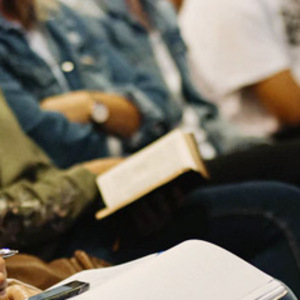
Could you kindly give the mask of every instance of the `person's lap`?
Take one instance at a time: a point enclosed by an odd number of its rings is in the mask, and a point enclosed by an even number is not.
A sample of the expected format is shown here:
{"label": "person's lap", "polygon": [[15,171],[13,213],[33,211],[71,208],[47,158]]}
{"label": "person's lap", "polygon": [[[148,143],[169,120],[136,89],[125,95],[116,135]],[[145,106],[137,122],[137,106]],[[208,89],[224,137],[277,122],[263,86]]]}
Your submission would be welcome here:
{"label": "person's lap", "polygon": [[[192,239],[202,239],[212,242],[225,248],[252,263],[264,271],[284,281],[294,289],[300,284],[299,244],[300,240],[300,193],[298,189],[284,184],[267,182],[220,186],[199,189],[190,194],[186,199],[185,204],[171,222],[162,231],[155,235],[144,237],[134,235],[129,231],[121,234],[121,239],[116,243],[119,234],[102,222],[98,222],[89,217],[76,225],[66,238],[64,252],[59,254],[70,254],[73,249],[83,249],[89,253],[114,263],[122,263],[148,254],[165,250],[185,240]],[[300,296],[300,291],[295,291]]]}
{"label": "person's lap", "polygon": [[208,160],[205,162],[211,178],[210,184],[228,184],[256,180],[266,180],[279,181],[295,185],[300,187],[300,137],[296,138],[277,141],[270,145],[266,144],[258,146],[254,146],[246,150],[218,157],[212,160]]}

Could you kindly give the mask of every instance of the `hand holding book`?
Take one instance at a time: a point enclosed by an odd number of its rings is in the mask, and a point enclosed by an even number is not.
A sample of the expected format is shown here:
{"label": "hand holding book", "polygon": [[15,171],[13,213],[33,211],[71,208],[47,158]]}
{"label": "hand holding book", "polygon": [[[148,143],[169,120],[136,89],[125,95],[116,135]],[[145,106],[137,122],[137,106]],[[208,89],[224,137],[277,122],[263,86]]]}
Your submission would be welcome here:
{"label": "hand holding book", "polygon": [[[172,190],[175,187],[183,188],[189,190],[195,184],[200,185],[208,176],[197,147],[192,135],[179,130],[175,130],[136,153],[130,156],[117,166],[97,178],[97,182],[105,208],[97,212],[96,219],[102,219],[129,205],[132,207],[134,202],[140,199],[152,197],[157,198],[159,194],[153,196],[153,192],[158,191],[161,193],[163,187],[165,193],[173,194],[173,196],[159,204],[159,207],[163,207],[170,201],[174,200],[174,195],[178,194],[178,189]],[[169,205],[176,208],[176,201]],[[150,200],[154,203],[158,203],[154,200]],[[151,213],[150,209],[147,215]]]}

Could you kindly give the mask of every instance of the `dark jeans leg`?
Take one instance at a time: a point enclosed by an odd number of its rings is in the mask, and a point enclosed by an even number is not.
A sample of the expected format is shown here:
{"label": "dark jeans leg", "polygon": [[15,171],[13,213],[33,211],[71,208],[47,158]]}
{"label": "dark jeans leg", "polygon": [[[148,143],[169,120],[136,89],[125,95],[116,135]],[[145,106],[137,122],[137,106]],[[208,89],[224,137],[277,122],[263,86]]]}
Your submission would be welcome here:
{"label": "dark jeans leg", "polygon": [[159,234],[145,238],[138,236],[133,236],[131,232],[125,232],[118,251],[112,251],[112,245],[117,235],[101,222],[97,222],[91,217],[86,219],[84,223],[78,223],[66,238],[63,249],[64,253],[59,254],[69,254],[75,249],[82,249],[97,256],[115,263],[122,263],[151,253],[165,250],[183,241],[190,239],[203,239],[218,244],[257,266],[264,271],[286,283],[300,298],[300,255],[299,251],[300,233],[300,194],[298,189],[284,184],[261,182],[199,189],[187,197],[185,205],[178,213],[170,224]]}
{"label": "dark jeans leg", "polygon": [[203,239],[219,245],[243,258],[269,274],[283,281],[300,297],[300,254],[299,250],[300,234],[300,194],[298,189],[281,183],[269,183],[263,182],[223,186],[198,190],[188,197],[185,205],[176,218],[165,230],[158,235],[150,238],[132,237],[128,236],[128,240],[124,242],[119,252],[115,254],[114,259],[118,262],[129,260],[154,252],[165,250],[185,240],[192,239]]}
{"label": "dark jeans leg", "polygon": [[279,142],[274,145],[267,145],[257,146],[247,150],[224,156],[212,160],[206,161],[207,168],[211,177],[210,183],[215,184],[234,183],[243,181],[262,180],[274,180],[289,183],[300,186],[300,139],[287,142]]}
{"label": "dark jeans leg", "polygon": [[212,188],[197,192],[192,195],[191,201],[201,201],[205,206],[208,213],[208,232],[206,239],[223,247],[229,250],[248,261],[267,273],[281,280],[291,287],[298,297],[300,297],[300,197],[298,189],[284,184],[276,183],[249,183],[245,184],[221,187],[217,188]]}

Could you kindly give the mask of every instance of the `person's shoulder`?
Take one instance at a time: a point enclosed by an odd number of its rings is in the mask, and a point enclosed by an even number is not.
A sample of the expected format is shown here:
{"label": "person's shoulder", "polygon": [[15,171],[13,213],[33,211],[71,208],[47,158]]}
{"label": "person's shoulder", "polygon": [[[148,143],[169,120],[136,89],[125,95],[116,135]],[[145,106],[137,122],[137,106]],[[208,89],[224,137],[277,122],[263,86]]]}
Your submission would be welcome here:
{"label": "person's shoulder", "polygon": [[[260,25],[260,22],[258,20],[266,20],[269,16],[272,8],[270,6],[270,1],[266,0],[253,0],[249,1],[237,0],[221,0],[223,1],[213,0],[198,0],[201,1],[205,1],[210,8],[216,14],[215,18],[219,19],[219,22],[225,21],[231,24],[239,23],[243,24],[254,24],[256,19]],[[275,0],[276,4],[278,2]]]}
{"label": "person's shoulder", "polygon": [[241,16],[254,16],[261,11],[264,7],[264,2],[259,0],[243,1],[245,0],[221,0],[223,1],[215,0],[190,0],[185,2],[183,7],[181,11],[181,19],[185,17],[189,19],[191,15],[193,16],[200,13],[203,14],[202,19],[205,20],[210,19],[212,16],[216,23],[224,19],[231,18],[235,19]]}

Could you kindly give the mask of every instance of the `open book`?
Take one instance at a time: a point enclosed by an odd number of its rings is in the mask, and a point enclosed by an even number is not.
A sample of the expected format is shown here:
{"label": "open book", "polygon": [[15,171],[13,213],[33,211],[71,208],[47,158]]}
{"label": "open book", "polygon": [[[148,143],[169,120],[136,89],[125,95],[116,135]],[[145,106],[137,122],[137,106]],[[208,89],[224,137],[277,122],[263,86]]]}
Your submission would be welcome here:
{"label": "open book", "polygon": [[74,300],[93,300],[97,299],[116,300],[130,300],[135,299],[152,300],[156,299],[171,300],[242,300],[266,300],[279,299],[288,293],[286,287],[280,282],[227,251],[215,245],[201,241],[192,240],[183,243],[165,252],[149,256],[123,265],[101,269],[84,271],[72,276],[58,285],[75,280],[89,282],[91,286],[90,290],[74,298]]}
{"label": "open book", "polygon": [[177,179],[183,180],[183,178],[189,178],[185,181],[191,181],[198,176],[198,180],[208,177],[205,167],[202,161],[196,144],[192,135],[177,129],[166,135],[150,145],[130,156],[123,162],[97,178],[97,183],[104,203],[106,207],[96,214],[96,219],[101,219],[111,214],[137,200],[157,189]]}

